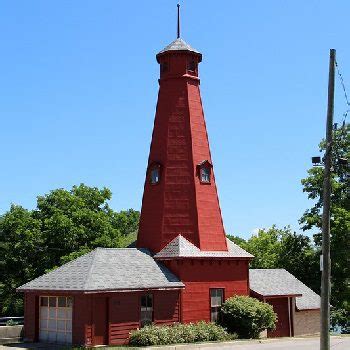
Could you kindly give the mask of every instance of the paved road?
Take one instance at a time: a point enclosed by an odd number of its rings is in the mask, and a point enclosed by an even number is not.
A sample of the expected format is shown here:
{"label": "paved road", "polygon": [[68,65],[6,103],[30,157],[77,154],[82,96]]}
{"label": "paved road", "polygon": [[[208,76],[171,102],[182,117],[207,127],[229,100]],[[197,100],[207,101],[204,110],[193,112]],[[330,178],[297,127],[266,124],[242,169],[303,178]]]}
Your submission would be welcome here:
{"label": "paved road", "polygon": [[[162,350],[160,349],[169,350],[232,350],[308,350],[319,350],[319,338],[285,338],[283,339],[276,339],[257,341],[241,341],[226,343],[218,343],[190,345],[181,345],[161,347],[147,348],[149,350],[153,349]],[[64,347],[59,346],[40,344],[14,344],[0,346],[0,350],[19,350],[30,349],[53,350],[60,350]],[[343,337],[331,336],[331,350],[350,350],[350,337]]]}
{"label": "paved road", "polygon": [[[183,350],[197,349],[212,350],[216,350],[220,349],[225,350],[289,350],[319,350],[319,338],[294,338],[292,339],[264,340],[260,342],[251,341],[227,344],[213,344],[211,345],[207,344],[202,347],[184,347]],[[331,350],[350,350],[350,337],[331,337]],[[180,347],[176,347],[176,350],[180,350]]]}

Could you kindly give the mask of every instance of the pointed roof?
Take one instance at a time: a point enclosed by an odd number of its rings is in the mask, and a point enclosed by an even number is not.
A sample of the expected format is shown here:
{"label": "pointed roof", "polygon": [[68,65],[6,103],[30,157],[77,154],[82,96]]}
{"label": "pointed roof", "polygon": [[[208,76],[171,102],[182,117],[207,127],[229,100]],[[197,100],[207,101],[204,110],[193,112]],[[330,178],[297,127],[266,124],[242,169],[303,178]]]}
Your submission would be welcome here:
{"label": "pointed roof", "polygon": [[168,51],[186,51],[193,52],[197,54],[200,54],[200,52],[193,48],[182,39],[181,38],[177,38],[158,53],[158,55],[164,53]]}
{"label": "pointed roof", "polygon": [[228,251],[203,251],[201,250],[181,235],[179,235],[169,243],[158,253],[153,257],[156,258],[183,258],[183,257],[190,258],[206,258],[210,257],[215,258],[253,258],[253,255],[252,255],[241,248],[233,242],[227,239]]}
{"label": "pointed roof", "polygon": [[269,297],[267,296],[297,295],[296,300],[296,306],[298,310],[320,309],[320,296],[318,295],[289,272],[284,269],[249,269],[249,281],[251,290],[262,296]]}
{"label": "pointed roof", "polygon": [[123,249],[117,248],[96,248],[95,250],[72,261],[19,287],[17,291],[34,290],[73,291],[85,292],[112,291],[169,288],[181,288],[185,285],[162,264],[155,261],[148,250],[144,249],[128,248]]}

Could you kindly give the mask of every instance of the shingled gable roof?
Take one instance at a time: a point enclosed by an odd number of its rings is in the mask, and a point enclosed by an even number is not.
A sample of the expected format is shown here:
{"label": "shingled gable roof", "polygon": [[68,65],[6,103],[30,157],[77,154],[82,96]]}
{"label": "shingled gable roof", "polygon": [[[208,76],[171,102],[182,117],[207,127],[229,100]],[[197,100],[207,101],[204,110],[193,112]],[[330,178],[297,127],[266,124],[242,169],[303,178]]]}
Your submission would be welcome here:
{"label": "shingled gable roof", "polygon": [[113,248],[97,248],[91,252],[80,257],[58,268],[23,285],[17,289],[18,291],[33,290],[75,291],[86,292],[111,291],[153,289],[184,288],[184,284],[162,264],[155,261],[151,256],[148,250],[144,249],[128,248],[123,249]]}
{"label": "shingled gable roof", "polygon": [[260,295],[265,297],[269,296],[286,295],[284,296],[293,295],[300,295],[296,297],[296,309],[301,310],[320,309],[320,297],[308,287],[300,281],[294,276],[284,269],[249,269],[249,278],[251,290]]}
{"label": "shingled gable roof", "polygon": [[177,257],[182,258],[188,257],[193,258],[205,258],[209,257],[216,258],[253,258],[253,255],[247,252],[231,241],[227,239],[228,251],[202,251],[197,247],[181,235],[179,235],[165,246],[161,251],[154,255],[154,258],[158,259],[169,258],[173,258]]}

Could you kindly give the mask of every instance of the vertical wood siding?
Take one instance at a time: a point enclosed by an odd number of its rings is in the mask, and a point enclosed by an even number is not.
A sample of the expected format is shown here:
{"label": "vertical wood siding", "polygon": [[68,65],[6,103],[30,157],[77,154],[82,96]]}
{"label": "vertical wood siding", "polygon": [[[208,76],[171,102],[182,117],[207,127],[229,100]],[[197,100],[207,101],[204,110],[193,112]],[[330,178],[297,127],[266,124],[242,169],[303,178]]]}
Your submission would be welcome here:
{"label": "vertical wood siding", "polygon": [[[136,292],[132,293],[114,293],[109,299],[109,339],[108,341],[110,345],[119,345],[128,343],[130,332],[140,327],[140,297],[143,292]],[[179,291],[150,291],[154,296],[154,324],[171,324],[175,322],[179,322]]]}
{"label": "vertical wood siding", "polygon": [[236,260],[205,260],[185,259],[176,261],[165,261],[164,264],[184,282],[185,288],[182,293],[182,321],[186,323],[193,322],[197,322],[201,320],[210,321],[210,297],[209,293],[211,288],[224,288],[224,299],[237,295],[249,295],[248,278],[248,262]]}

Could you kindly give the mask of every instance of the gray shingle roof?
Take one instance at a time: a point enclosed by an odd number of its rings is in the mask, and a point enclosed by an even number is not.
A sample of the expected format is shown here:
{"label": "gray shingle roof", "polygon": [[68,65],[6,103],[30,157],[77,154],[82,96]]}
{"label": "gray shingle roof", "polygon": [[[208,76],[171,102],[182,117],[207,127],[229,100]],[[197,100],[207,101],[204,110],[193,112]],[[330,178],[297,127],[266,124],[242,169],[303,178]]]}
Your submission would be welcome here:
{"label": "gray shingle roof", "polygon": [[301,294],[302,295],[296,298],[296,306],[298,310],[319,309],[320,307],[320,297],[308,287],[300,281],[294,276],[284,269],[250,269],[249,273],[250,289],[262,296],[291,295]]}
{"label": "gray shingle roof", "polygon": [[228,239],[227,240],[228,251],[202,251],[197,247],[181,235],[178,235],[159,252],[153,258],[166,258],[183,257],[204,258],[208,257],[217,258],[252,258],[253,256]]}
{"label": "gray shingle roof", "polygon": [[98,291],[128,290],[152,288],[181,288],[185,285],[162,264],[155,261],[151,256],[148,250],[144,249],[128,248],[123,249],[103,248],[97,248],[91,252],[80,257],[19,287],[18,290],[50,290],[73,291],[83,291],[87,292]]}
{"label": "gray shingle roof", "polygon": [[199,51],[198,51],[193,48],[182,39],[180,38],[178,38],[172,42],[168,45],[162,50],[157,54],[160,54],[169,51],[188,51],[196,53],[200,54],[199,53]]}

